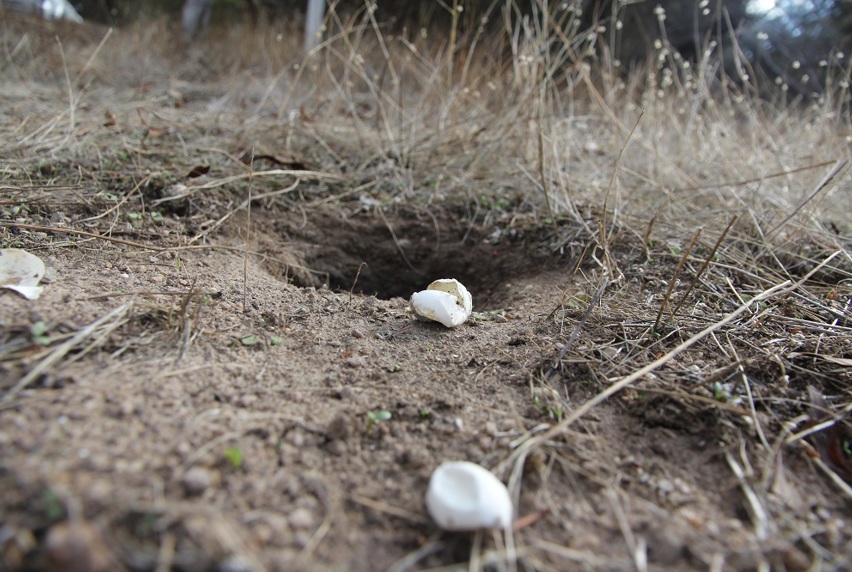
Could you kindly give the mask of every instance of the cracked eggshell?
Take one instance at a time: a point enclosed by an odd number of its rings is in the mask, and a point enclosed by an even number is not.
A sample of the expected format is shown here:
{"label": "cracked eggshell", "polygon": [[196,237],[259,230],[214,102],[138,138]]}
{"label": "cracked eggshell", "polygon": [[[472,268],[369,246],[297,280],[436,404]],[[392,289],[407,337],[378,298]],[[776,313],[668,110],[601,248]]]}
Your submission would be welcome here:
{"label": "cracked eggshell", "polygon": [[440,279],[431,283],[427,288],[429,290],[444,292],[451,294],[457,299],[459,304],[463,307],[468,316],[472,311],[472,297],[468,290],[457,279]]}
{"label": "cracked eggshell", "polygon": [[37,285],[45,275],[45,265],[40,258],[26,251],[19,249],[9,248],[11,249],[0,249],[0,288],[10,289],[17,292],[29,300],[37,299],[40,295],[43,288]]}
{"label": "cracked eggshell", "polygon": [[455,279],[441,279],[430,284],[426,290],[413,294],[410,301],[411,309],[420,317],[442,323],[445,327],[455,327],[465,322],[469,317],[472,311],[472,297],[465,287]]}
{"label": "cracked eggshell", "polygon": [[458,531],[467,531],[492,528],[507,529],[511,527],[513,519],[513,511],[512,502],[507,488],[492,472],[474,463],[461,461],[444,463],[435,470],[430,479],[426,499],[426,505],[430,515],[439,527],[445,530]]}

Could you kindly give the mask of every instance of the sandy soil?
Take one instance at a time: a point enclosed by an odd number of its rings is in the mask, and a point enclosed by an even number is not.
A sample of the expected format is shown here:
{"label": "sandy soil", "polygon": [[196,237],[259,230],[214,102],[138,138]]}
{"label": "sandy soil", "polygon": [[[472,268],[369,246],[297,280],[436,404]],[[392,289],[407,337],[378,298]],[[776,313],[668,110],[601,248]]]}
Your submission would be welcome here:
{"label": "sandy soil", "polygon": [[[686,350],[527,450],[523,444],[544,434],[601,392],[746,303],[731,296],[728,284],[753,297],[768,287],[723,258],[678,315],[677,326],[650,331],[680,256],[663,242],[646,249],[637,233],[621,232],[613,240],[612,260],[622,273],[596,298],[603,275],[591,237],[570,217],[547,221],[519,202],[476,219],[466,198],[424,205],[415,201],[392,204],[320,184],[252,202],[251,216],[237,208],[246,188],[203,189],[228,172],[188,173],[212,138],[235,155],[245,135],[205,130],[219,110],[199,116],[197,141],[141,127],[138,111],[176,118],[175,99],[165,84],[134,96],[106,91],[115,125],[93,129],[86,151],[129,138],[126,161],[104,169],[103,158],[77,150],[34,163],[19,151],[9,152],[0,192],[3,204],[28,206],[0,223],[2,244],[39,254],[53,271],[38,301],[0,292],[0,568],[11,570],[464,570],[755,570],[852,570],[851,502],[819,467],[819,442],[783,441],[808,419],[809,386],[826,394],[832,408],[849,388],[849,364],[820,360],[820,354],[849,359],[852,342],[842,335],[798,335],[787,318],[795,315],[848,330],[849,288],[831,290],[831,274],[809,293],[766,304]],[[516,494],[518,526],[511,535],[443,533],[431,522],[423,503],[431,470],[446,460],[470,460],[493,470]],[[455,330],[418,320],[409,311],[407,297],[436,278],[457,277],[473,292],[475,317]],[[3,123],[8,132],[25,120],[22,101],[40,97],[43,116],[62,108],[62,84],[22,88],[7,78],[2,87],[11,104]],[[301,171],[321,168],[305,144],[290,151],[307,164],[284,167]],[[183,94],[194,92],[199,111],[222,95],[181,87]],[[280,174],[257,193],[286,189],[297,177]],[[77,121],[104,122],[102,107],[81,108]],[[151,177],[149,160],[168,172],[167,181]],[[38,323],[46,325],[46,340],[32,333]],[[119,207],[103,191],[127,198]],[[371,421],[378,411],[390,412],[390,419]],[[685,297],[686,277],[674,292]],[[827,446],[849,446],[840,436]]]}

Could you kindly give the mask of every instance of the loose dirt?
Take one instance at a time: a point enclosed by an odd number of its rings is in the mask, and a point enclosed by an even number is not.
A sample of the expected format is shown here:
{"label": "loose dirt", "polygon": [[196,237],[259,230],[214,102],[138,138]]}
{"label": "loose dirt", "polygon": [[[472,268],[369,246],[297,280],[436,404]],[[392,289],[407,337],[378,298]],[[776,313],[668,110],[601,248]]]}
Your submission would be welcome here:
{"label": "loose dirt", "polygon": [[[818,454],[802,440],[784,441],[808,416],[808,387],[818,387],[833,403],[849,386],[849,368],[813,356],[850,357],[850,338],[791,331],[790,315],[848,330],[849,291],[830,286],[843,272],[821,274],[810,292],[769,303],[679,355],[517,458],[523,444],[555,426],[588,400],[747,302],[730,291],[755,296],[773,284],[738,270],[734,254],[724,254],[672,323],[651,330],[681,256],[665,243],[643,244],[639,233],[618,229],[606,254],[591,233],[599,216],[550,218],[517,203],[500,208],[464,198],[428,204],[418,198],[398,203],[314,183],[239,207],[250,184],[258,194],[284,189],[317,167],[306,144],[291,150],[309,163],[297,172],[226,187],[203,186],[224,179],[222,162],[207,174],[186,176],[215,134],[200,134],[189,159],[180,153],[180,137],[147,131],[133,117],[175,113],[173,97],[111,107],[118,123],[110,132],[95,131],[87,150],[127,136],[129,157],[104,169],[102,157],[68,152],[35,164],[15,150],[3,171],[2,204],[27,207],[1,222],[2,247],[24,248],[41,256],[53,271],[37,301],[0,292],[0,567],[12,570],[463,570],[752,570],[765,565],[777,570],[852,569],[849,501],[817,466]],[[479,462],[511,485],[521,523],[511,535],[444,533],[436,529],[423,506],[430,471],[447,459]],[[438,278],[459,278],[473,294],[475,316],[455,330],[416,320],[408,308],[407,296]],[[697,254],[672,299],[681,300],[704,257]],[[103,110],[96,105],[76,118],[94,127],[103,121]],[[219,135],[221,146],[236,154],[244,132]],[[62,89],[44,91],[54,110],[62,107]],[[25,119],[17,105],[4,120],[7,127]],[[604,275],[617,267],[602,297],[595,297]],[[46,340],[33,334],[33,324],[44,324]],[[170,173],[159,180],[151,164]]]}

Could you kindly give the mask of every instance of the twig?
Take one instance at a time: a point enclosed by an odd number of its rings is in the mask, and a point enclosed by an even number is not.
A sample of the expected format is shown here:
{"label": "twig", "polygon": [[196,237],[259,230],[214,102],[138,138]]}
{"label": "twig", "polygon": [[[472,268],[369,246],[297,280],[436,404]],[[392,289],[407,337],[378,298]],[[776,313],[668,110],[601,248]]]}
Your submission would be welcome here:
{"label": "twig", "polygon": [[[260,200],[288,193],[296,189],[301,182],[300,178],[296,180],[291,186],[266,193],[261,194],[249,199],[246,199],[237,207],[228,212],[212,225],[201,232],[188,241],[190,245],[200,239],[208,235],[236,213],[250,205],[250,200]],[[249,175],[250,181],[254,179]]]}
{"label": "twig", "polygon": [[672,311],[670,316],[670,320],[673,320],[678,311],[685,302],[689,295],[704,273],[705,272],[722,242],[734,224],[738,219],[738,215],[735,215],[724,230],[713,247],[711,251],[706,257],[704,262],[694,278],[686,292],[677,305]]}
{"label": "twig", "polygon": [[125,203],[144,185],[151,179],[151,175],[147,175],[137,184],[120,200],[114,205],[105,211],[95,216],[89,217],[76,221],[77,224],[94,221],[104,217],[121,207]]}
{"label": "twig", "polygon": [[362,261],[359,265],[358,269],[351,288],[349,292],[349,298],[348,302],[350,306],[352,301],[353,292],[361,273],[363,267],[368,265]]}
{"label": "twig", "polygon": [[[252,147],[249,168],[249,174],[246,204],[247,214],[246,230],[245,247],[245,251],[243,257],[243,312],[248,312],[248,304],[247,300],[248,294],[248,289],[247,285],[248,277],[248,258],[250,250],[251,219],[252,188],[254,168],[254,147]],[[296,185],[299,183],[297,179]]]}
{"label": "twig", "polygon": [[569,349],[577,339],[585,323],[586,323],[594,309],[600,301],[605,290],[610,281],[605,277],[601,285],[596,292],[584,314],[574,329],[571,335],[562,348],[551,371],[545,376],[548,381],[552,374],[557,368],[561,369],[562,365],[562,360]]}
{"label": "twig", "polygon": [[653,331],[658,331],[661,318],[676,283],[681,273],[687,259],[702,231],[699,227],[693,235],[688,246],[684,249],[680,259],[673,275],[669,282],[665,295],[662,301],[653,327]]}

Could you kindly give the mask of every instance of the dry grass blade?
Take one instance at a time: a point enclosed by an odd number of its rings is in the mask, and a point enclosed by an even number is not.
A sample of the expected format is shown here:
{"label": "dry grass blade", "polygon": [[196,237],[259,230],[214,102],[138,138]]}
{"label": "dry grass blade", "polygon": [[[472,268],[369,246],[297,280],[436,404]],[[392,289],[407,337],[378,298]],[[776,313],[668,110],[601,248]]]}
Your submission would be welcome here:
{"label": "dry grass blade", "polygon": [[711,262],[714,258],[718,249],[733,226],[739,217],[734,216],[719,237],[711,250],[706,257],[702,265],[690,284],[687,290],[679,302],[672,310],[669,318],[673,320],[682,306],[688,298],[695,286],[706,271]]}
{"label": "dry grass blade", "polygon": [[852,486],[826,464],[822,459],[817,456],[812,458],[813,462],[832,482],[846,497],[848,500],[852,501]]}
{"label": "dry grass blade", "polygon": [[379,512],[407,520],[412,522],[424,524],[430,521],[423,515],[404,508],[392,505],[384,501],[380,501],[356,494],[351,494],[348,498],[354,502]]}
{"label": "dry grass blade", "polygon": [[669,303],[672,293],[682,271],[686,261],[701,233],[703,229],[699,228],[694,232],[688,245],[683,251],[677,266],[669,282],[654,323],[653,330],[658,332],[661,319],[666,307]]}
{"label": "dry grass blade", "polygon": [[[769,516],[766,509],[751,485],[747,482],[745,473],[740,465],[729,451],[725,451],[725,457],[726,461],[737,479],[747,501],[746,506],[755,528],[756,533],[758,540],[765,540],[769,533]],[[744,452],[744,443],[741,443],[741,452]]]}
{"label": "dry grass blade", "polygon": [[[767,91],[745,57],[761,54],[750,14],[738,23],[719,6],[706,15],[674,0],[645,2],[443,1],[328,6],[322,42],[304,53],[296,18],[216,26],[187,47],[170,18],[147,19],[111,31],[2,17],[0,224],[1,246],[38,253],[53,273],[38,301],[0,293],[0,395],[19,384],[0,406],[1,553],[8,569],[40,569],[50,558],[50,528],[81,516],[98,524],[126,569],[317,570],[725,570],[729,568],[852,570],[845,464],[836,463],[849,428],[852,280],[848,198],[849,64],[833,51],[811,77],[805,91],[826,91],[808,102]],[[479,462],[508,479],[518,516],[510,533],[463,535],[438,530],[422,506],[431,469],[448,458]],[[477,319],[450,330],[413,319],[405,298],[425,283],[444,276],[458,277],[477,299]],[[630,29],[645,17],[658,39],[636,61]],[[688,55],[676,52],[680,22],[709,30]],[[87,325],[129,300],[134,306],[95,327]],[[804,454],[785,466],[787,443]],[[825,398],[819,408],[803,392],[809,387]]]}
{"label": "dry grass blade", "polygon": [[443,548],[443,543],[438,540],[440,533],[435,533],[422,546],[391,565],[388,569],[388,572],[408,572],[416,569],[415,567],[419,561],[439,551]]}
{"label": "dry grass blade", "polygon": [[588,307],[570,335],[564,344],[554,363],[552,364],[549,372],[544,375],[547,380],[558,370],[562,369],[562,360],[577,338],[594,310],[599,304],[609,282],[605,277],[591,300]]}
{"label": "dry grass blade", "polygon": [[121,324],[124,316],[133,306],[135,302],[131,301],[118,307],[80,330],[70,339],[62,343],[25,375],[8,391],[3,395],[2,402],[6,403],[12,400],[30,384],[49,369],[60,362],[67,354],[94,336],[104,336]]}
{"label": "dry grass blade", "polygon": [[[616,179],[628,145],[633,137],[640,123],[644,114],[644,108],[640,112],[619,151],[610,179],[604,199],[599,227],[599,235],[598,240],[600,248],[603,249],[606,266],[613,280],[618,279],[617,267],[611,259],[609,244],[611,235],[611,231],[607,228],[607,213],[611,196],[615,186]],[[613,228],[615,227],[616,221],[612,221]]]}
{"label": "dry grass blade", "polygon": [[774,234],[782,228],[794,217],[822,190],[836,177],[847,168],[849,161],[845,160],[838,160],[821,181],[816,186],[812,193],[804,200],[788,215],[779,223],[769,231],[766,234],[767,239],[771,238]]}
{"label": "dry grass blade", "polygon": [[511,462],[514,463],[509,486],[511,491],[515,491],[515,498],[519,489],[521,473],[524,460],[531,450],[549,440],[554,438],[598,405],[617,393],[621,391],[651,372],[657,369],[701,340],[735,320],[755,304],[779,295],[789,292],[790,282],[785,282],[769,289],[754,297],[724,318],[701,331],[661,357],[615,383],[573,411],[562,421],[543,434],[534,437],[526,441],[505,461],[501,465]]}
{"label": "dry grass blade", "polygon": [[[252,197],[250,192],[248,197],[245,199],[235,208],[229,211],[215,222],[189,240],[188,243],[190,245],[211,234],[231,217],[244,209],[250,209],[251,202],[284,195],[298,188],[301,183],[301,179],[298,179],[289,186],[278,190],[260,194]],[[249,189],[254,179],[250,172],[247,176],[249,183]],[[248,219],[250,223],[250,214]]]}

